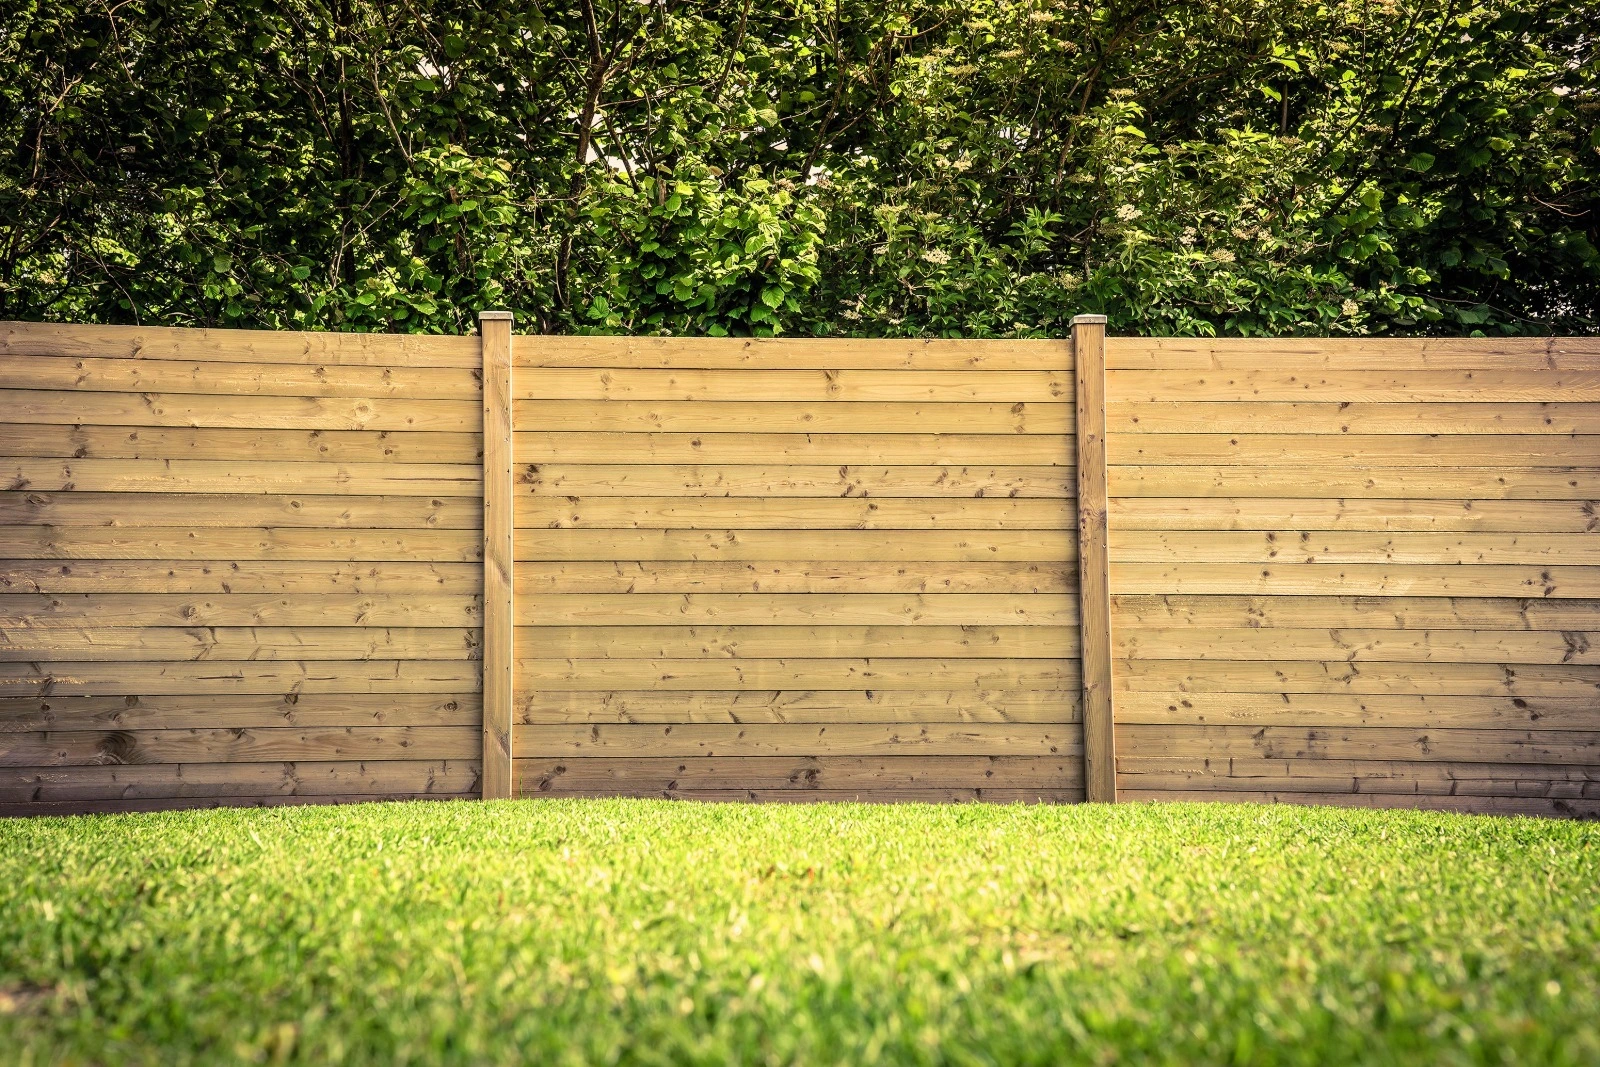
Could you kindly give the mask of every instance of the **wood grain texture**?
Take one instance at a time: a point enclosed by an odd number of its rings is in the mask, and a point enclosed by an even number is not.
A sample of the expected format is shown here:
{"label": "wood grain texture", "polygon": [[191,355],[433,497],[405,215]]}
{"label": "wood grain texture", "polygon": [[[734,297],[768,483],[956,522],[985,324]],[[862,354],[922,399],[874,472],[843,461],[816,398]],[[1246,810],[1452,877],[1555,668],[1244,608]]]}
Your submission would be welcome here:
{"label": "wood grain texture", "polygon": [[0,804],[64,803],[103,800],[132,801],[204,798],[304,798],[310,800],[336,795],[363,794],[376,798],[388,794],[464,795],[480,789],[478,764],[469,760],[401,760],[179,763],[175,764],[116,764],[92,766],[0,767]]}
{"label": "wood grain texture", "polygon": [[517,561],[516,585],[519,595],[557,593],[1068,593],[1076,591],[1078,578],[1070,558],[1060,563],[998,562],[945,562],[935,568],[926,561],[909,562],[844,560],[840,562],[742,562],[734,560],[693,561],[581,562]]}
{"label": "wood grain texture", "polygon": [[511,408],[513,391],[511,314],[503,312],[486,312],[480,315],[483,359],[483,605],[483,722],[481,755],[484,799],[503,799],[513,795],[513,735],[512,728],[515,676],[515,596],[512,576],[514,555],[513,451]]}
{"label": "wood grain texture", "polygon": [[1057,793],[1073,793],[1081,800],[1081,765],[1077,759],[1047,756],[947,756],[925,755],[862,756],[826,756],[626,757],[566,756],[518,760],[519,789],[523,796],[616,794],[691,796],[712,790],[720,794],[738,790],[832,793],[862,791],[878,796],[906,791],[1034,789]]}
{"label": "wood grain texture", "polygon": [[[1074,407],[1071,403],[979,402],[882,404],[845,401],[814,403],[782,401],[736,401],[668,402],[627,400],[520,400],[514,402],[514,429],[519,431],[663,432],[720,433],[978,434],[982,435],[1039,434],[1058,436],[1072,433]],[[1600,428],[1599,413],[1593,424]]]}
{"label": "wood grain texture", "polygon": [[552,463],[519,465],[516,482],[519,494],[596,499],[611,497],[724,498],[852,497],[857,498],[1031,498],[1066,499],[1076,495],[1070,468],[1043,466],[961,467],[945,466],[907,466],[867,467],[799,465],[763,466],[754,464],[687,466]]}
{"label": "wood grain texture", "polygon": [[0,593],[104,593],[227,594],[337,593],[358,594],[474,593],[481,584],[481,567],[470,563],[297,561],[58,559],[0,559]]}
{"label": "wood grain texture", "polygon": [[1069,376],[1054,371],[1001,371],[797,370],[772,368],[753,370],[542,368],[541,373],[522,376],[513,393],[518,400],[613,400],[686,402],[769,401],[808,403],[880,402],[905,404],[997,402],[1009,403],[1058,403],[1070,399],[1072,388]]}
{"label": "wood grain texture", "polygon": [[1026,434],[915,433],[806,433],[562,432],[522,431],[515,436],[518,461],[529,464],[742,464],[773,465],[786,463],[846,465],[856,467],[899,464],[918,466],[980,466],[998,463],[1014,466],[1072,466],[1073,442],[1067,437]]}
{"label": "wood grain texture", "polygon": [[574,594],[535,594],[517,599],[515,617],[520,625],[634,626],[671,624],[752,625],[812,624],[930,626],[1078,626],[1079,616],[1078,598],[1069,594],[984,594],[750,593],[707,594],[599,593]]}
{"label": "wood grain texture", "polygon": [[[538,625],[518,627],[515,642],[521,655],[594,660],[702,658],[712,659],[882,657],[965,657],[985,659],[1055,659],[1076,657],[1079,650],[1079,630],[1071,626],[860,626],[838,625],[788,626],[566,626]],[[392,639],[394,647],[449,647],[442,637],[418,639],[406,646],[403,635]],[[14,654],[0,640],[0,659],[22,659]],[[450,631],[423,631],[436,634]]]}
{"label": "wood grain texture", "polygon": [[1400,401],[1390,403],[1306,401],[1191,403],[1181,400],[1144,402],[1113,396],[1108,405],[1109,433],[1213,433],[1224,427],[1235,433],[1326,435],[1362,434],[1507,435],[1549,434],[1566,436],[1600,434],[1600,404],[1589,402],[1493,403],[1468,401],[1464,396],[1446,404]]}
{"label": "wood grain texture", "polygon": [[1108,379],[1105,364],[1105,319],[1101,316],[1081,316],[1073,320],[1072,328],[1076,378],[1077,417],[1076,423],[1078,507],[1079,577],[1084,723],[1085,779],[1088,800],[1095,802],[1116,803],[1112,622],[1109,605],[1108,506],[1109,491],[1106,448]]}
{"label": "wood grain texture", "polygon": [[849,529],[1072,530],[1076,525],[1075,509],[1070,501],[1057,500],[957,497],[938,499],[850,498],[822,494],[811,499],[763,497],[733,499],[713,496],[699,498],[632,496],[579,498],[523,495],[516,500],[516,521],[519,528],[719,530],[723,529],[814,530]]}
{"label": "wood grain texture", "polygon": [[[799,546],[793,533],[785,529],[717,528],[583,528],[526,528],[516,531],[516,549],[518,561],[590,561],[594,562],[697,561],[808,562],[821,566],[859,562],[948,563],[1004,562],[1073,563],[1077,557],[1076,532],[1071,529],[1038,530],[953,528],[929,530],[843,528],[808,530]],[[926,568],[930,576],[959,572],[961,568]],[[734,521],[750,521],[735,515]]]}
{"label": "wood grain texture", "polygon": [[733,724],[780,723],[852,723],[985,722],[1068,723],[1081,721],[1079,694],[1026,689],[974,690],[714,690],[684,691],[647,689],[579,692],[535,691],[518,694],[517,722],[529,724],[617,723],[710,723]]}
{"label": "wood grain texture", "polygon": [[481,460],[481,435],[475,432],[422,432],[347,430],[293,430],[262,428],[214,428],[74,425],[0,425],[0,455],[28,458],[215,461],[321,461],[363,463],[384,462],[480,464]]}
{"label": "wood grain texture", "polygon": [[1249,338],[1116,337],[1107,339],[1108,366],[1118,369],[1209,371],[1278,370],[1292,366],[1296,371],[1529,370],[1600,371],[1600,343],[1591,337],[1505,338]]}
{"label": "wood grain texture", "polygon": [[246,729],[261,727],[467,726],[478,728],[481,723],[481,699],[476,692],[453,695],[400,693],[390,694],[305,694],[298,692],[262,695],[162,695],[6,697],[0,700],[0,733],[63,730],[121,730],[195,728]]}
{"label": "wood grain texture", "polygon": [[1111,525],[1116,530],[1222,530],[1468,531],[1522,533],[1600,533],[1600,502],[1592,500],[1444,499],[1427,497],[1415,499],[1364,499],[1175,497],[1171,498],[1114,498],[1111,502]]}
{"label": "wood grain texture", "polygon": [[473,372],[480,366],[477,338],[439,335],[190,329],[138,326],[110,326],[0,321],[0,354],[132,359],[161,359],[313,365],[325,364],[379,367],[449,367]]}
{"label": "wood grain texture", "polygon": [[1206,628],[1242,627],[1268,629],[1284,627],[1487,630],[1582,630],[1600,614],[1600,601],[1471,597],[1309,596],[1287,597],[1227,595],[1121,595],[1112,597],[1113,610],[1124,625],[1161,628],[1187,626]]}
{"label": "wood grain texture", "polygon": [[839,369],[960,371],[983,370],[1058,372],[1063,367],[1071,368],[1071,345],[1059,340],[964,339],[748,338],[566,336],[542,339],[537,347],[518,349],[514,354],[516,366],[547,368],[626,368],[671,370],[720,369],[752,370]]}

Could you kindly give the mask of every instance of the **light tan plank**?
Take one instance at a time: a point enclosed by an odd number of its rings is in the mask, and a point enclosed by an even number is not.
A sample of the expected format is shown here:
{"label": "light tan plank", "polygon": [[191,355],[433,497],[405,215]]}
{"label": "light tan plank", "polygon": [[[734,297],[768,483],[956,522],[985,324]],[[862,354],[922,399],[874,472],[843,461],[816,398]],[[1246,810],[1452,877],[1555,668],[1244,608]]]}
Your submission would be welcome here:
{"label": "light tan plank", "polygon": [[525,495],[517,498],[516,519],[519,528],[748,530],[757,529],[808,530],[812,529],[1075,530],[1076,510],[1068,500],[955,497],[944,499],[915,499],[822,497],[814,498],[745,498],[601,497],[579,498]]}
{"label": "light tan plank", "polygon": [[102,627],[112,623],[125,627],[154,626],[200,627],[223,626],[344,626],[459,627],[479,624],[481,605],[478,596],[446,593],[414,594],[244,594],[200,595],[153,593],[97,593],[93,594],[9,594],[0,596],[0,627],[48,630]]}
{"label": "light tan plank", "polygon": [[1462,531],[1530,533],[1600,533],[1600,511],[1593,500],[1354,499],[1214,498],[1114,498],[1110,503],[1112,528],[1122,530],[1255,530]]}
{"label": "light tan plank", "polygon": [[889,433],[1037,434],[1062,435],[1072,433],[1073,407],[1070,403],[971,403],[897,404],[840,402],[814,403],[757,401],[673,402],[613,400],[523,401],[514,402],[514,428],[518,431],[812,433],[880,434]]}
{"label": "light tan plank", "polygon": [[726,756],[861,755],[940,756],[1073,755],[1082,751],[1075,727],[1040,724],[923,724],[762,724],[751,727],[689,724],[665,725],[516,726],[517,749],[529,755],[578,756],[643,756],[676,758]]}
{"label": "light tan plank", "polygon": [[428,563],[406,562],[365,563],[186,560],[0,560],[0,593],[136,593],[207,594],[230,593],[325,593],[372,594],[462,592],[476,595],[481,588],[481,567],[467,563]]}
{"label": "light tan plank", "polygon": [[[799,555],[840,564],[852,561],[925,562],[997,562],[1070,563],[1076,560],[1076,530],[1059,529],[1054,531],[945,529],[935,530],[815,530],[807,533],[800,549],[793,534],[784,530],[714,529],[649,529],[621,530],[585,529],[522,529],[517,532],[517,559],[533,561],[738,561],[791,562]],[[953,568],[928,568],[930,574],[946,574]]]}
{"label": "light tan plank", "polygon": [[[613,659],[796,659],[865,656],[1013,659],[1060,659],[1078,656],[1079,637],[1076,628],[1037,626],[852,626],[846,625],[780,626],[571,626],[539,625],[516,628],[517,654],[531,658]],[[23,658],[8,655],[6,646],[0,642],[0,659]]]}
{"label": "light tan plank", "polygon": [[[457,661],[228,662],[222,663],[112,661],[91,663],[0,664],[0,696],[38,697],[195,695],[264,695],[341,693],[400,694],[440,693],[458,695],[479,692],[481,680],[477,662]],[[475,746],[469,755],[476,759],[481,751],[481,731],[475,727],[470,730]],[[411,758],[425,758],[426,753],[416,752]]]}
{"label": "light tan plank", "polygon": [[408,463],[478,463],[481,458],[481,437],[478,433],[290,430],[227,428],[147,427],[0,424],[0,455],[32,458],[227,461],[321,461],[359,463],[386,462]]}
{"label": "light tan plank", "polygon": [[[1509,797],[1575,801],[1600,800],[1600,783],[1544,778],[1537,764],[1514,764],[1531,772],[1520,776],[1489,777],[1487,771],[1499,765],[1443,764],[1441,772],[1413,774],[1410,769],[1429,765],[1410,762],[1295,760],[1276,761],[1232,760],[1233,765],[1246,764],[1293,769],[1287,773],[1270,773],[1264,770],[1241,774],[1207,773],[1188,770],[1153,769],[1125,775],[1123,780],[1140,789],[1216,790],[1224,794],[1235,791],[1254,792],[1285,790],[1302,792],[1356,795],[1408,794],[1422,797],[1449,798]],[[1474,767],[1478,771],[1455,776],[1454,770]],[[1312,775],[1308,770],[1326,768],[1324,775]]]}
{"label": "light tan plank", "polygon": [[1116,803],[1113,671],[1109,598],[1108,511],[1108,475],[1106,449],[1108,381],[1106,367],[1104,316],[1081,316],[1073,319],[1072,332],[1076,364],[1078,525],[1086,796],[1090,802]]}
{"label": "light tan plank", "polygon": [[1131,724],[1173,723],[1195,725],[1340,727],[1373,726],[1444,728],[1578,730],[1600,731],[1600,707],[1590,698],[1530,698],[1495,696],[1409,695],[1360,696],[1343,694],[1162,693],[1129,692],[1118,697],[1119,720]]}
{"label": "light tan plank", "polygon": [[310,805],[339,805],[418,800],[447,801],[463,801],[478,798],[476,793],[395,793],[374,794],[324,794],[313,796],[282,796],[85,800],[58,802],[0,803],[0,816],[17,815],[27,816],[68,815],[232,808],[265,808]]}
{"label": "light tan plank", "polygon": [[593,723],[854,723],[989,722],[1072,723],[1080,721],[1080,697],[1078,693],[1037,690],[957,691],[761,691],[745,690],[673,691],[641,690],[594,692],[526,692],[518,695],[518,722],[532,724]]}
{"label": "light tan plank", "polygon": [[513,795],[514,610],[513,566],[514,554],[514,465],[511,417],[513,389],[511,314],[507,312],[480,313],[483,360],[483,514],[483,708],[482,731],[483,799],[505,799]]}
{"label": "light tan plank", "polygon": [[1531,599],[1319,596],[1275,597],[1225,595],[1173,596],[1121,595],[1113,597],[1114,622],[1118,627],[1287,628],[1306,627],[1388,629],[1509,630],[1586,630],[1600,617],[1600,601]]}
{"label": "light tan plank", "polygon": [[0,381],[8,388],[20,389],[245,396],[422,398],[431,399],[475,399],[482,394],[478,376],[472,370],[404,367],[318,366],[263,363],[24,355],[9,354]]}
{"label": "light tan plank", "polygon": [[732,401],[934,403],[1056,403],[1072,397],[1071,378],[1054,371],[936,371],[796,369],[729,370],[595,368],[547,368],[519,379],[514,394],[518,400],[608,400],[694,402]]}
{"label": "light tan plank", "polygon": [[1600,371],[1600,347],[1593,338],[1576,337],[1522,338],[1259,338],[1117,337],[1107,339],[1108,365],[1117,369],[1211,371],[1265,370],[1316,373],[1328,371],[1494,370],[1503,371],[1549,370]]}
{"label": "light tan plank", "polygon": [[0,491],[0,525],[106,526],[125,527],[153,526],[326,528],[331,529],[423,529],[476,531],[482,522],[478,496],[395,496],[195,495],[152,493],[123,494],[85,491],[39,492]]}
{"label": "light tan plank", "polygon": [[1125,497],[1328,498],[1393,498],[1406,499],[1452,497],[1476,500],[1592,500],[1600,498],[1600,467],[1581,468],[1437,467],[1395,468],[1319,465],[1313,468],[1222,466],[1118,466],[1110,469],[1112,495]]}
{"label": "light tan plank", "polygon": [[1469,402],[1462,396],[1455,402],[1334,403],[1309,401],[1289,402],[1195,403],[1187,400],[1153,403],[1124,399],[1114,390],[1108,409],[1110,433],[1214,433],[1222,426],[1232,433],[1303,434],[1456,434],[1479,435],[1512,434],[1600,434],[1600,404],[1580,402],[1540,403],[1499,403]]}
{"label": "light tan plank", "polygon": [[925,626],[1077,626],[1079,621],[1076,596],[1055,594],[661,594],[637,593],[629,594],[547,594],[518,598],[518,625],[802,625],[809,624]]}
{"label": "light tan plank", "polygon": [[841,756],[835,755],[676,757],[645,756],[623,757],[591,756],[526,759],[517,761],[523,795],[555,795],[628,789],[666,795],[687,794],[702,790],[867,790],[1041,788],[1054,790],[1081,789],[1081,770],[1072,759],[1055,756],[939,756],[917,754],[884,756]]}
{"label": "light tan plank", "polygon": [[471,727],[362,727],[317,729],[292,727],[249,730],[202,729],[133,731],[59,731],[0,735],[0,763],[40,767],[106,764],[172,764],[176,763],[347,760],[476,760],[478,753],[479,730]]}
{"label": "light tan plank", "polygon": [[[1278,662],[1300,660],[1523,664],[1600,664],[1600,632],[1593,631],[1328,629],[1204,629],[1193,627],[1156,629],[1124,628],[1117,630],[1117,655],[1127,658]],[[1600,626],[1600,614],[1590,624]]]}
{"label": "light tan plank", "polygon": [[1600,402],[1600,372],[1538,369],[1412,370],[1325,370],[1296,368],[1292,369],[1232,370],[1198,373],[1169,370],[1113,370],[1108,373],[1110,393],[1126,402],[1288,402],[1301,401],[1352,403],[1496,403]]}
{"label": "light tan plank", "polygon": [[1073,443],[1069,438],[1024,434],[895,433],[635,433],[574,431],[570,432],[525,432],[515,435],[518,461],[533,464],[739,464],[776,465],[787,463],[845,465],[867,467],[892,464],[974,466],[1070,466],[1073,461]]}
{"label": "light tan plank", "polygon": [[85,491],[90,492],[177,494],[330,494],[350,496],[387,496],[478,497],[481,493],[481,468],[475,464],[435,464],[391,462],[355,463],[270,461],[32,459],[0,456],[0,489],[39,492]]}
{"label": "light tan plank", "polygon": [[518,368],[626,368],[676,370],[705,369],[785,370],[814,369],[920,370],[925,371],[1056,371],[1072,367],[1070,345],[1058,340],[960,339],[756,338],[638,337],[563,336],[538,338],[538,343],[519,347],[514,355]]}
{"label": "light tan plank", "polygon": [[1559,799],[1398,795],[1393,793],[1347,794],[1280,791],[1223,793],[1204,790],[1163,790],[1143,789],[1130,784],[1126,789],[1127,799],[1143,801],[1244,803],[1249,802],[1370,808],[1441,810],[1475,814],[1556,816],[1561,817],[1592,817],[1600,814],[1600,801]]}
{"label": "light tan plank", "polygon": [[[334,529],[77,526],[0,526],[0,558],[18,559],[239,560],[373,561],[469,561],[481,558],[481,536],[473,530],[387,529]],[[481,578],[473,584],[481,590]]]}
{"label": "light tan plank", "polygon": [[1040,498],[1067,499],[1077,495],[1070,469],[1062,467],[995,467],[891,466],[887,467],[715,465],[699,466],[580,464],[520,464],[516,478],[518,494],[597,498],[608,497],[752,497],[776,499],[805,497],[904,498]]}
{"label": "light tan plank", "polygon": [[0,700],[0,733],[61,730],[139,730],[200,728],[217,729],[243,729],[267,727],[480,726],[482,701],[476,691],[452,695],[401,693],[371,695],[293,694],[207,696],[203,695],[129,696],[6,697]]}
{"label": "light tan plank", "polygon": [[998,660],[881,659],[789,660],[656,660],[602,661],[522,659],[518,664],[518,689],[599,693],[618,689],[693,690],[856,690],[861,691],[1041,689],[1075,690],[1081,682],[1076,661]]}
{"label": "light tan plank", "polygon": [[[402,628],[318,626],[296,627],[87,627],[74,629],[21,629],[0,625],[0,662],[30,662],[54,659],[80,661],[124,660],[128,661],[335,660],[426,660],[479,659],[481,632],[474,628]],[[113,617],[103,621],[116,623],[123,620]]]}
{"label": "light tan plank", "polygon": [[464,336],[235,330],[86,325],[0,321],[0,353],[8,355],[45,355],[95,358],[200,360],[205,361],[389,367],[450,367],[474,371],[479,365],[477,338]]}
{"label": "light tan plank", "polygon": [[1120,594],[1193,594],[1518,597],[1571,599],[1600,597],[1600,568],[1577,566],[1492,566],[1285,563],[1261,564],[1160,564],[1112,563],[1111,572],[1112,590]]}
{"label": "light tan plank", "polygon": [[1600,667],[1564,665],[1432,664],[1370,662],[1366,663],[1284,661],[1273,663],[1230,663],[1189,660],[1123,660],[1118,663],[1117,686],[1127,692],[1304,694],[1341,693],[1360,695],[1441,695],[1507,697],[1543,697],[1600,699]]}
{"label": "light tan plank", "polygon": [[1069,562],[1058,564],[993,562],[947,563],[844,562],[748,563],[733,561],[689,562],[519,562],[515,576],[518,594],[602,592],[610,593],[1067,593],[1077,589],[1077,573]]}
{"label": "light tan plank", "polygon": [[98,393],[0,388],[0,409],[10,423],[75,426],[93,424],[138,427],[225,427],[331,430],[479,432],[479,403],[471,400],[426,400],[379,398],[243,397],[156,393]]}
{"label": "light tan plank", "polygon": [[477,788],[479,772],[475,763],[468,760],[376,760],[284,763],[204,763],[16,768],[0,769],[0,804],[38,803],[51,804],[98,800],[133,802],[177,798],[301,797],[313,801],[330,795],[403,793],[460,794]]}
{"label": "light tan plank", "polygon": [[1118,726],[1119,740],[1127,741],[1123,752],[1149,757],[1170,756],[1250,757],[1264,759],[1388,759],[1472,762],[1488,764],[1498,762],[1600,765],[1600,732],[1522,730],[1418,729],[1379,727],[1324,728],[1151,725],[1129,724]]}
{"label": "light tan plank", "polygon": [[1491,565],[1600,565],[1600,537],[1593,534],[1392,533],[1308,531],[1184,532],[1116,531],[1112,533],[1111,556],[1118,563],[1255,563],[1334,564],[1357,563]]}
{"label": "light tan plank", "polygon": [[1600,436],[1541,434],[1471,436],[1459,435],[1310,435],[1242,433],[1155,434],[1115,433],[1108,438],[1109,463],[1119,466],[1156,465],[1214,466],[1227,465],[1306,468],[1439,467],[1600,467]]}

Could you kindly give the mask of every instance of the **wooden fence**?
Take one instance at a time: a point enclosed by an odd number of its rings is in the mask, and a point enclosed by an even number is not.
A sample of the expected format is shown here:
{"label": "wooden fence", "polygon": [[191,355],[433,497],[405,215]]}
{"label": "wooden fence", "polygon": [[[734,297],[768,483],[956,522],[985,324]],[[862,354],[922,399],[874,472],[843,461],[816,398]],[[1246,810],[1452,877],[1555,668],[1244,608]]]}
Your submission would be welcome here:
{"label": "wooden fence", "polygon": [[0,324],[0,811],[46,812],[416,796],[649,794],[714,799],[1265,799],[1581,815],[1600,812],[1600,341],[1108,341],[1093,316],[1075,323],[1072,342],[513,338],[509,316],[486,314],[481,337],[408,337]]}

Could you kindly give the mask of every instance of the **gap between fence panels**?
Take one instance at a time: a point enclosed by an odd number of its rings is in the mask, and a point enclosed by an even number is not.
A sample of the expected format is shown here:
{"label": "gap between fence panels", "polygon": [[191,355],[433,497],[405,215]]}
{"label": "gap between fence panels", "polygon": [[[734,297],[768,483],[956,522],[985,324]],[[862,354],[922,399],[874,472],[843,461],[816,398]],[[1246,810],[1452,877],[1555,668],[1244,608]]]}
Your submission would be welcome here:
{"label": "gap between fence panels", "polygon": [[1500,813],[1600,815],[1600,344],[1591,341],[1107,339],[1104,318],[1080,315],[1062,341],[516,337],[509,312],[483,313],[477,337],[425,338],[0,324],[0,812],[104,810],[405,797],[647,795],[708,799],[1020,800],[1215,799],[1438,807]]}

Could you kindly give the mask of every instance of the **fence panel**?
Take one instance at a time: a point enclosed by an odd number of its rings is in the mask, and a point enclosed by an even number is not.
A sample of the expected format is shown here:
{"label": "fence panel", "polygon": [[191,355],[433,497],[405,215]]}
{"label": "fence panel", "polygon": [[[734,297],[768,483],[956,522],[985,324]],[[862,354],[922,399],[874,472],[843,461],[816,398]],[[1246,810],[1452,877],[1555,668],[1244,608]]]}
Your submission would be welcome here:
{"label": "fence panel", "polygon": [[1082,799],[1072,347],[1064,342],[520,338],[514,350],[516,490],[516,774],[523,795],[634,794],[746,799]]}
{"label": "fence panel", "polygon": [[405,337],[10,324],[0,330],[0,811],[100,810],[409,796],[476,796],[481,762],[480,627],[482,556],[480,345],[476,337]]}
{"label": "fence panel", "polygon": [[1108,341],[1111,568],[1119,784],[1125,797],[1224,798],[1562,814],[1600,813],[1600,349],[1594,340],[1261,341],[1115,339]]}

